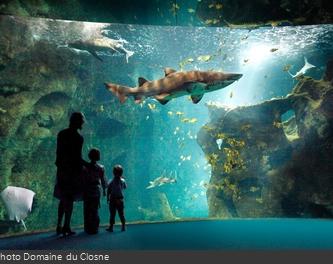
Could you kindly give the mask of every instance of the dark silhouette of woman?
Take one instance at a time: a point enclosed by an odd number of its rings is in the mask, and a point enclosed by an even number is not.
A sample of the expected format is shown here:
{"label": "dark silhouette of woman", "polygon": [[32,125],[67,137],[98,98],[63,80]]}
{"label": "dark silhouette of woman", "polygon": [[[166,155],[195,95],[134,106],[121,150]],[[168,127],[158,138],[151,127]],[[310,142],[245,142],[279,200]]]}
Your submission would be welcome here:
{"label": "dark silhouette of woman", "polygon": [[[76,233],[71,230],[70,225],[74,201],[82,200],[82,193],[80,181],[80,178],[83,166],[88,164],[90,164],[82,159],[82,148],[84,139],[77,130],[81,130],[85,120],[83,113],[79,112],[75,112],[71,114],[69,127],[59,132],[57,138],[56,162],[55,163],[57,167],[56,182],[54,190],[54,196],[60,200],[58,210],[58,219],[56,231],[57,235],[62,234],[65,236],[69,235],[73,235]],[[65,215],[64,225],[62,226],[63,215]]]}

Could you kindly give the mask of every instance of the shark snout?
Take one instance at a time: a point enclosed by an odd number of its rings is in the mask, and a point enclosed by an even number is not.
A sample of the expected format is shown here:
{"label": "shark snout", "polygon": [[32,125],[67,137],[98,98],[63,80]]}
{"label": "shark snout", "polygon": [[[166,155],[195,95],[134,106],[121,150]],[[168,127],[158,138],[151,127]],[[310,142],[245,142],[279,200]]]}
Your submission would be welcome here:
{"label": "shark snout", "polygon": [[229,78],[228,79],[236,81],[240,79],[243,75],[244,74],[232,74],[234,73],[230,74]]}

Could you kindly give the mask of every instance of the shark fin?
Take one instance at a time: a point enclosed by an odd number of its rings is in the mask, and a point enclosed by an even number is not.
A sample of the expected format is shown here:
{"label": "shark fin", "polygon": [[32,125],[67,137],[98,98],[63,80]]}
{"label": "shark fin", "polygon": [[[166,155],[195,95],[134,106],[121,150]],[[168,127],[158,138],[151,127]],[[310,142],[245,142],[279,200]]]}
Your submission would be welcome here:
{"label": "shark fin", "polygon": [[143,85],[144,83],[148,82],[145,78],[141,77],[139,77],[138,80],[139,87]]}
{"label": "shark fin", "polygon": [[194,104],[197,104],[202,98],[204,94],[200,94],[198,95],[191,95],[191,99]]}
{"label": "shark fin", "polygon": [[170,101],[170,100],[165,98],[170,95],[166,93],[165,94],[161,94],[157,95],[154,97],[157,101],[163,105],[164,105]]}
{"label": "shark fin", "polygon": [[169,100],[160,99],[160,100],[157,99],[159,102],[160,103],[163,105],[167,104],[169,101]]}
{"label": "shark fin", "polygon": [[176,72],[177,71],[171,68],[165,68],[164,70],[165,76],[169,76],[168,75]]}
{"label": "shark fin", "polygon": [[94,51],[90,51],[88,52],[94,56],[94,57],[103,62],[103,59],[97,55],[98,54]]}

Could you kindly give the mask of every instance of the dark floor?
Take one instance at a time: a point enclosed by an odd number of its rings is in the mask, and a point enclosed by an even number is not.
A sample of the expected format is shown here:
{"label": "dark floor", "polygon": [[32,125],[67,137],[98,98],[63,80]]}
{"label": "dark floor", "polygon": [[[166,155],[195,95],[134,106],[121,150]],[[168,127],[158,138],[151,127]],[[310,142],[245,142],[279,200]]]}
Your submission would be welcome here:
{"label": "dark floor", "polygon": [[307,249],[333,249],[333,220],[305,219],[238,219],[236,220],[228,220],[194,221],[152,224],[138,224],[128,225],[126,232],[120,232],[120,227],[116,226],[114,233],[106,232],[104,228],[100,228],[99,234],[95,235],[87,235],[82,230],[78,230],[75,236],[63,238],[57,236],[53,233],[45,233],[5,238],[0,239],[0,249],[88,249],[92,250],[99,249],[103,250],[107,249],[124,250],[232,250],[245,249],[254,250]]}

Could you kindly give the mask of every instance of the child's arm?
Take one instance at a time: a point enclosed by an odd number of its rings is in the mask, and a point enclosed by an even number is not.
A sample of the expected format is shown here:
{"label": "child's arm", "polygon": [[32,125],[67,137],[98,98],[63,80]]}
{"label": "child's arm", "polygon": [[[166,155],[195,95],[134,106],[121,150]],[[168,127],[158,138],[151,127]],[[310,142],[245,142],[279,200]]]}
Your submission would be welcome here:
{"label": "child's arm", "polygon": [[111,183],[109,183],[107,190],[107,202],[111,201],[110,200],[111,192]]}
{"label": "child's arm", "polygon": [[126,189],[127,188],[127,184],[125,180],[123,179],[122,183],[123,181],[123,189]]}

